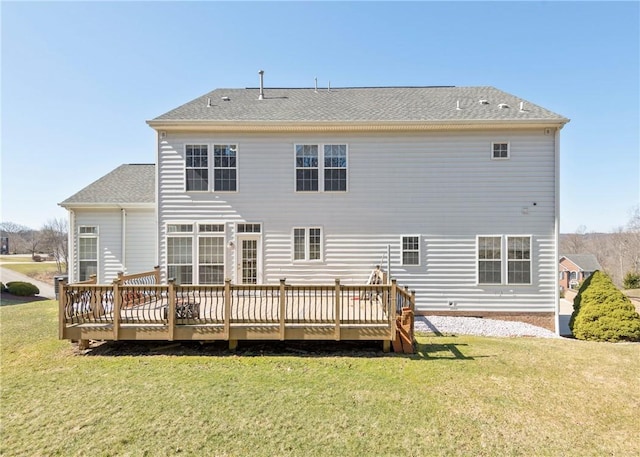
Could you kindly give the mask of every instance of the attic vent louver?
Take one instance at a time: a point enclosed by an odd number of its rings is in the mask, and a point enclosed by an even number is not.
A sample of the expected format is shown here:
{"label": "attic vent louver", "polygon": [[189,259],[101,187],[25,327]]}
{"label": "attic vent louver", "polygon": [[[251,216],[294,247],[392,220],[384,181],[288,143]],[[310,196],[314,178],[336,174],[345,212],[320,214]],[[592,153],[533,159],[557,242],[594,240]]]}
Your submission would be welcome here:
{"label": "attic vent louver", "polygon": [[485,99],[481,99],[480,101],[479,99],[479,103],[482,105],[488,105],[489,103],[489,101]]}
{"label": "attic vent louver", "polygon": [[505,103],[500,103],[499,105],[498,103],[498,108],[501,109],[508,109],[509,107],[509,105]]}
{"label": "attic vent louver", "polygon": [[224,101],[230,101],[230,97],[226,96],[223,96],[222,99]]}

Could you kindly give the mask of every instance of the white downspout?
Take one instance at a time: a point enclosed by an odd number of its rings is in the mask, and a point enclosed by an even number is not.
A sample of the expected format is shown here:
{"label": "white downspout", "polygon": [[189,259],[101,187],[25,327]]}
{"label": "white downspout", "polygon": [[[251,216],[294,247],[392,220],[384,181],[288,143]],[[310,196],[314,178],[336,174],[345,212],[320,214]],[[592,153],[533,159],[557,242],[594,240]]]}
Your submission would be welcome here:
{"label": "white downspout", "polygon": [[121,221],[122,231],[121,239],[122,247],[122,254],[121,252],[122,260],[122,269],[125,274],[127,273],[126,256],[126,216],[127,216],[125,208],[121,208],[121,213],[122,223]]}
{"label": "white downspout", "polygon": [[75,246],[75,235],[76,231],[75,222],[75,215],[74,211],[70,209],[69,212],[69,219],[68,242],[68,266],[67,264],[68,282],[71,283],[76,282],[75,279],[76,275]]}

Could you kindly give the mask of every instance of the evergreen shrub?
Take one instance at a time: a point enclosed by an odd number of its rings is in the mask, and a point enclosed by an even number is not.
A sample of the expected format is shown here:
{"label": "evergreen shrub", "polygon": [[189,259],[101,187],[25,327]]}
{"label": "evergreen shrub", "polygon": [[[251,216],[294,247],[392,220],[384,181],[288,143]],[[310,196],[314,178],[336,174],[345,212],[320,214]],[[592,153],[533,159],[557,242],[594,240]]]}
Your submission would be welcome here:
{"label": "evergreen shrub", "polygon": [[12,294],[18,296],[33,296],[39,294],[39,290],[38,287],[28,282],[14,281],[6,284],[7,291]]}
{"label": "evergreen shrub", "polygon": [[625,289],[640,289],[640,273],[636,272],[629,271],[625,276],[623,280],[623,285]]}
{"label": "evergreen shrub", "polygon": [[597,271],[583,283],[574,301],[574,310],[569,323],[570,328],[577,339],[585,340],[614,342],[623,341],[640,341],[640,316],[627,296],[622,293],[605,273]]}

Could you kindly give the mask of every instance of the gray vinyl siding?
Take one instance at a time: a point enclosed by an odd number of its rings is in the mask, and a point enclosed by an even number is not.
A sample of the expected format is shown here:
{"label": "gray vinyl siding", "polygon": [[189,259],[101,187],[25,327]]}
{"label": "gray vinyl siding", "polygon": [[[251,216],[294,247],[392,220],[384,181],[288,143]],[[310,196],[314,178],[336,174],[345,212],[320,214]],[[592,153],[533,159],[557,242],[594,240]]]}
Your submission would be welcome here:
{"label": "gray vinyl siding", "polygon": [[121,218],[121,213],[119,209],[105,210],[92,210],[85,209],[81,210],[75,210],[75,219],[74,236],[76,237],[74,245],[73,261],[74,271],[71,281],[77,281],[79,278],[78,265],[78,254],[77,250],[78,242],[78,227],[83,226],[96,226],[98,230],[98,283],[106,283],[110,282],[117,277],[117,273],[123,270],[122,257],[122,250],[121,235],[122,231]]}
{"label": "gray vinyl siding", "polygon": [[[226,222],[227,254],[226,275],[234,279],[235,248],[227,244],[235,239],[234,222],[259,222],[263,224],[262,253],[263,283],[275,283],[282,277],[290,283],[332,283],[336,277],[347,283],[365,282],[375,265],[380,263],[391,245],[392,274],[400,283],[416,290],[418,309],[449,310],[451,301],[459,311],[553,311],[555,279],[555,162],[554,137],[541,128],[535,130],[464,132],[437,132],[420,134],[323,136],[319,135],[218,135],[169,133],[159,146],[158,232],[160,265],[166,265],[165,224],[173,222]],[[476,239],[478,235],[526,235],[532,237],[532,284],[484,286],[476,284]],[[184,192],[184,144],[238,144],[238,192]],[[294,144],[348,144],[348,192],[295,192]],[[322,261],[293,262],[293,227],[321,227],[323,240]],[[420,235],[420,266],[401,266],[401,235]],[[495,141],[510,142],[510,160],[491,160],[491,144]]]}
{"label": "gray vinyl siding", "polygon": [[125,271],[128,275],[152,270],[157,264],[157,249],[155,211],[152,209],[127,209],[126,214]]}

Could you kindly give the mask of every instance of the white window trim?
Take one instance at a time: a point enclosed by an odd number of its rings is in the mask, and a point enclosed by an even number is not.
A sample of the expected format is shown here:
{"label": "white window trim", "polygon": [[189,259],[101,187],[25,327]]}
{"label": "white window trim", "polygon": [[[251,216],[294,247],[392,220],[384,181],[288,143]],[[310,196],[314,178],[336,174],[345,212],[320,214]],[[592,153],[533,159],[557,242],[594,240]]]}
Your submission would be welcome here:
{"label": "white window trim", "polygon": [[[169,265],[168,250],[168,238],[190,238],[192,241],[191,245],[192,251],[191,256],[192,278],[191,285],[199,285],[199,238],[204,237],[218,237],[223,238],[223,245],[225,249],[225,253],[223,259],[223,277],[226,278],[228,270],[228,257],[226,253],[227,243],[227,224],[223,221],[186,221],[182,220],[176,221],[165,222],[164,232],[165,236],[164,257],[165,255],[165,272],[169,279],[168,269]],[[192,225],[192,231],[188,232],[168,232],[168,225]],[[199,225],[223,225],[223,231],[217,232],[199,232]],[[185,264],[174,264],[177,265],[187,265]]]}
{"label": "white window trim", "polygon": [[[476,236],[475,266],[476,272],[476,285],[485,286],[497,286],[505,284],[505,269],[504,260],[505,256],[504,251],[504,236],[501,234],[480,234]],[[500,283],[488,283],[480,282],[479,277],[479,265],[480,261],[479,256],[480,251],[479,246],[479,238],[500,238],[500,263],[501,267],[500,278]]]}
{"label": "white window trim", "polygon": [[[184,184],[184,191],[188,193],[211,193],[230,194],[239,192],[240,186],[240,175],[239,171],[240,167],[240,146],[238,142],[230,141],[218,141],[214,142],[189,142],[183,144],[184,164],[183,170]],[[236,164],[235,168],[236,172],[236,190],[230,191],[232,190],[215,190],[215,151],[215,146],[228,146],[231,145],[236,147]],[[186,159],[187,155],[186,150],[188,146],[207,146],[208,179],[207,188],[206,190],[187,190],[187,184],[186,171],[188,168],[186,165],[187,161]]]}
{"label": "white window trim", "polygon": [[[99,225],[93,225],[85,224],[83,225],[77,225],[77,234],[78,238],[77,245],[77,252],[76,257],[77,279],[80,280],[80,261],[93,261],[88,259],[82,260],[80,258],[80,238],[96,238],[96,256],[95,260],[96,264],[96,277],[99,277],[100,273],[100,248]],[[95,233],[81,233],[81,228],[88,228],[90,227],[95,228]]]}
{"label": "white window trim", "polygon": [[[418,234],[403,234],[400,238],[400,262],[402,266],[417,267],[421,266],[422,254],[422,237]],[[405,237],[414,237],[418,238],[418,264],[404,264],[404,244],[403,242]],[[416,252],[412,250],[406,252]]]}
{"label": "white window trim", "polygon": [[[480,234],[476,236],[475,264],[476,274],[476,286],[504,286],[506,285],[515,287],[522,286],[530,286],[534,284],[534,237],[530,234]],[[500,260],[501,270],[501,283],[481,283],[479,280],[479,239],[484,237],[493,238],[500,238],[501,256]],[[509,276],[508,265],[509,260],[508,255],[508,242],[509,238],[529,238],[530,260],[530,282],[526,283],[510,283],[508,280]]]}
{"label": "white window trim", "polygon": [[[534,266],[533,262],[534,256],[533,236],[528,234],[511,234],[509,235],[505,235],[504,240],[504,260],[505,264],[504,266],[505,284],[512,286],[529,286],[533,284]],[[529,238],[529,257],[528,261],[530,266],[529,283],[511,283],[508,281],[509,275],[509,263],[508,244],[509,238]],[[522,260],[512,259],[518,261],[525,262]]]}
{"label": "white window trim", "polygon": [[[344,194],[349,192],[350,174],[349,144],[342,142],[326,142],[322,143],[318,142],[306,142],[302,141],[293,143],[293,189],[295,194],[317,194],[321,193],[338,194]],[[343,191],[325,191],[324,186],[325,169],[324,162],[324,145],[345,145],[346,171],[346,189]],[[297,146],[303,146],[306,145],[318,146],[318,191],[309,191],[297,190],[297,172],[298,168],[296,164],[297,155],[296,150]]]}
{"label": "white window trim", "polygon": [[[324,262],[324,249],[325,243],[323,226],[317,225],[313,225],[309,226],[296,226],[292,228],[291,235],[291,259],[293,263],[319,263]],[[320,259],[310,259],[310,229],[320,229]],[[295,259],[295,230],[304,230],[305,246],[304,259]]]}
{"label": "white window trim", "polygon": [[[511,158],[511,149],[510,142],[508,141],[495,141],[491,142],[490,154],[491,160],[501,161],[508,160]],[[494,145],[496,145],[497,144],[506,144],[507,146],[507,157],[494,157]]]}

